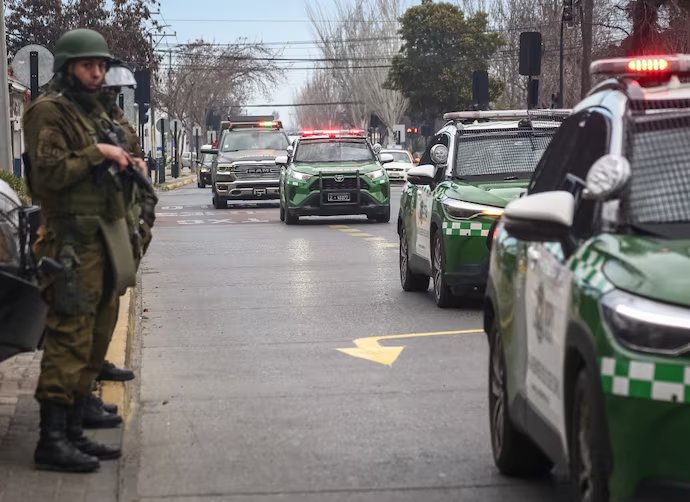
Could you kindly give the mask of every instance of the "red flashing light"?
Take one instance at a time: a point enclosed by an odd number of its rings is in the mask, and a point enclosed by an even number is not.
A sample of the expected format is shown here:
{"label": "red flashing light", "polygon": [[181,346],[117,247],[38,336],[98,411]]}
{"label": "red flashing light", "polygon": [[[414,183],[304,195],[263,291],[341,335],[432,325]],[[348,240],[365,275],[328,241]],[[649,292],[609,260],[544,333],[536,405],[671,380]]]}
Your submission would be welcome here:
{"label": "red flashing light", "polygon": [[353,129],[355,128],[346,130],[335,129],[317,130],[309,129],[301,131],[300,134],[302,136],[329,136],[356,135],[362,135],[363,131],[359,129]]}
{"label": "red flashing light", "polygon": [[638,72],[655,71],[663,71],[667,70],[669,65],[667,59],[656,58],[651,59],[634,59],[629,61],[627,66],[629,70]]}
{"label": "red flashing light", "polygon": [[215,140],[213,140],[212,145],[213,148],[216,148],[217,144],[217,141]]}
{"label": "red flashing light", "polygon": [[276,121],[262,121],[257,124],[261,127],[276,127],[278,126],[278,122]]}
{"label": "red flashing light", "polygon": [[416,126],[414,129],[414,133],[417,134],[418,133],[418,129]]}

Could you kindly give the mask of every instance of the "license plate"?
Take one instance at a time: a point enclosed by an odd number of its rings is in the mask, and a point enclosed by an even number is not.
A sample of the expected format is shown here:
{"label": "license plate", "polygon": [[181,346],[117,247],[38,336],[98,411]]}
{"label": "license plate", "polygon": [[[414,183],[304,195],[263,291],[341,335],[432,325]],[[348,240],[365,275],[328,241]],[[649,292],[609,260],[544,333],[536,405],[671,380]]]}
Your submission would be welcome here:
{"label": "license plate", "polygon": [[255,196],[261,196],[265,195],[266,191],[264,188],[256,188],[258,189],[254,189],[253,192]]}
{"label": "license plate", "polygon": [[328,202],[349,202],[350,200],[350,194],[348,193],[329,193],[328,196]]}

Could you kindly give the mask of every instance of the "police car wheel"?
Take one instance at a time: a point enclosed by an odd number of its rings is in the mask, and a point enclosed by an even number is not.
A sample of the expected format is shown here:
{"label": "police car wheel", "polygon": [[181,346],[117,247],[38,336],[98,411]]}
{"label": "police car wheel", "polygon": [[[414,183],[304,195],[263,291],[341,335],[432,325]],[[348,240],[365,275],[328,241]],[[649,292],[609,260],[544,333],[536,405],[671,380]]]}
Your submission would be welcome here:
{"label": "police car wheel", "polygon": [[597,426],[594,395],[590,379],[586,371],[582,369],[578,375],[574,385],[571,421],[570,442],[571,457],[570,462],[570,476],[573,493],[573,500],[577,502],[609,502],[608,479],[606,472],[603,434]]}
{"label": "police car wheel", "polygon": [[409,258],[408,245],[406,231],[403,224],[401,229],[399,253],[400,278],[403,291],[426,291],[429,286],[429,282],[430,278],[421,274],[416,274],[409,268]]}
{"label": "police car wheel", "polygon": [[432,272],[434,296],[437,306],[441,308],[446,308],[451,306],[456,302],[456,298],[452,293],[446,282],[444,275],[444,255],[443,240],[440,232],[436,231],[432,238]]}
{"label": "police car wheel", "polygon": [[295,225],[299,223],[299,216],[294,214],[290,212],[290,210],[286,208],[285,223],[288,225]]}
{"label": "police car wheel", "polygon": [[520,432],[513,423],[509,413],[506,377],[506,368],[502,337],[494,322],[490,329],[489,336],[490,350],[488,375],[489,375],[488,389],[489,395],[489,417],[494,463],[501,473],[507,476],[522,477],[542,476],[548,474],[554,465],[529,437]]}

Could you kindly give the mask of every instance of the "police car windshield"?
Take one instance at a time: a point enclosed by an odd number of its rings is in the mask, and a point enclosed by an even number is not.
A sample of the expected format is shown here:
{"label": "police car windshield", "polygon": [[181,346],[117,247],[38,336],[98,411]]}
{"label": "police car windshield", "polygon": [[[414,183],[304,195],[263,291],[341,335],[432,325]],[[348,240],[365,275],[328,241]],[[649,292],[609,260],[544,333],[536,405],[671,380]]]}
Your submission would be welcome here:
{"label": "police car windshield", "polygon": [[251,150],[285,150],[289,144],[287,137],[282,131],[250,130],[234,130],[224,134],[221,152],[229,152]]}
{"label": "police car windshield", "polygon": [[325,140],[313,140],[301,141],[297,149],[295,157],[295,162],[310,162],[314,163],[323,162],[363,162],[375,160],[373,153],[365,141],[353,141],[333,139]]}
{"label": "police car windshield", "polygon": [[515,177],[522,179],[530,178],[540,159],[551,140],[556,129],[540,131],[534,133],[530,130],[523,132],[465,132],[458,140],[456,152],[454,173],[457,178],[470,178],[476,180]]}

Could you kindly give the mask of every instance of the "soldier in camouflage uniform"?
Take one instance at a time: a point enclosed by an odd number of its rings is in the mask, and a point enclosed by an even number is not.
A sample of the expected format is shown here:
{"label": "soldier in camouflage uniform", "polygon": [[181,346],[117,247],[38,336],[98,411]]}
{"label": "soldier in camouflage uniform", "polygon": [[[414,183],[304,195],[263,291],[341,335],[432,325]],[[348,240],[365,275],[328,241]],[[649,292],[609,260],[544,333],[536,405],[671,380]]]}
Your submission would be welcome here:
{"label": "soldier in camouflage uniform", "polygon": [[[121,143],[133,158],[138,168],[146,175],[146,167],[137,134],[117,104],[117,99],[123,87],[136,87],[135,75],[117,60],[111,64],[105,79],[99,99],[105,110],[119,128],[115,128]],[[153,189],[144,190],[125,174],[121,172],[120,181],[127,208],[127,223],[134,255],[135,265],[137,269],[152,239],[151,226],[147,221],[152,222],[155,218],[155,206],[158,200]],[[117,414],[117,405],[103,403],[98,397],[92,394],[87,401],[84,413],[84,427],[89,428],[116,427],[123,420]],[[107,361],[97,379],[101,380],[124,381],[133,379],[134,375],[130,370],[117,368]],[[147,217],[142,219],[142,213],[147,211]],[[107,339],[113,338],[111,329]]]}
{"label": "soldier in camouflage uniform", "polygon": [[40,201],[42,222],[33,250],[37,261],[43,258],[57,260],[63,269],[51,277],[42,278],[43,297],[49,308],[41,372],[35,396],[40,405],[40,437],[34,455],[36,468],[72,472],[91,472],[98,468],[101,460],[119,458],[121,450],[92,442],[83,435],[82,418],[84,403],[93,382],[101,369],[109,341],[108,332],[117,320],[119,295],[134,284],[134,264],[126,224],[126,206],[116,172],[126,171],[133,161],[126,150],[99,140],[99,128],[110,121],[98,99],[108,63],[112,60],[105,38],[93,30],[78,29],[64,34],[56,43],[54,65],[55,77],[48,91],[28,106],[24,114],[24,131],[26,142],[25,163],[29,188],[32,196]]}

